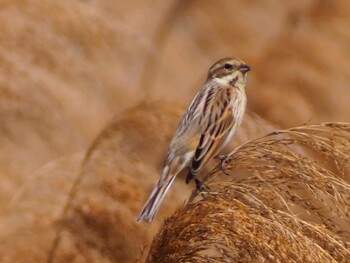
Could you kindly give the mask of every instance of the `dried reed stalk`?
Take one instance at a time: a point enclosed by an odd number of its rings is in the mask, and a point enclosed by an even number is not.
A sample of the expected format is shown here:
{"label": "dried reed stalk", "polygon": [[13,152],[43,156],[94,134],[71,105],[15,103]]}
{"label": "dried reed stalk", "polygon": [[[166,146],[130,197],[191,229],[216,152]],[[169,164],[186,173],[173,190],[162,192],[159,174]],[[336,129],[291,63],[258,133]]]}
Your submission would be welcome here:
{"label": "dried reed stalk", "polygon": [[310,125],[274,132],[244,144],[232,151],[204,180],[208,188],[207,192],[195,193],[189,203],[166,221],[154,240],[146,262],[324,262],[350,262],[350,236],[348,231],[350,227],[350,186],[349,181],[350,141],[350,123],[322,123],[315,125]]}

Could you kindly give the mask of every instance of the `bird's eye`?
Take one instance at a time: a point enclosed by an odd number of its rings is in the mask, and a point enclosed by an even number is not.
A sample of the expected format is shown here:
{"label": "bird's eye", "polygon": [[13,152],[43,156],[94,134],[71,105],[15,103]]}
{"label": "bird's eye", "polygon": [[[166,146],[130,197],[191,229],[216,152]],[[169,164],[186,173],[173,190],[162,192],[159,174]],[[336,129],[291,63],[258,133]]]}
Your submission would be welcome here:
{"label": "bird's eye", "polygon": [[225,64],[224,67],[224,68],[228,70],[232,70],[233,69],[233,65],[229,64]]}

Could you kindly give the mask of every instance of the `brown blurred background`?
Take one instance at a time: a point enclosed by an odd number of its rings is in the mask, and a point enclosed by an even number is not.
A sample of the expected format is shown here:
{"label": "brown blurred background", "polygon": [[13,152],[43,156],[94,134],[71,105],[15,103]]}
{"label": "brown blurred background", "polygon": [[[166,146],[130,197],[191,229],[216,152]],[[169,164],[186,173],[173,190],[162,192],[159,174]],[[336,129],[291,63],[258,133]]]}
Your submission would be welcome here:
{"label": "brown blurred background", "polygon": [[[45,262],[59,227],[65,229],[58,247],[57,262],[103,262],[131,262],[139,256],[143,247],[148,245],[162,220],[150,225],[135,224],[133,220],[158,176],[166,149],[180,116],[206,78],[208,68],[218,59],[228,56],[240,57],[252,67],[247,88],[249,120],[241,130],[236,142],[241,142],[276,127],[286,127],[323,121],[350,121],[350,96],[348,84],[350,80],[350,1],[311,0],[294,2],[243,0],[203,1],[145,1],[79,0],[71,1],[9,0],[0,2],[0,248],[0,261],[5,262]],[[81,184],[73,197],[69,195],[73,182],[81,177]],[[175,205],[161,217],[172,211],[187,196],[186,192],[176,196]],[[74,199],[70,213],[63,216],[63,208],[70,199]],[[81,161],[90,147],[87,161],[81,170]]]}

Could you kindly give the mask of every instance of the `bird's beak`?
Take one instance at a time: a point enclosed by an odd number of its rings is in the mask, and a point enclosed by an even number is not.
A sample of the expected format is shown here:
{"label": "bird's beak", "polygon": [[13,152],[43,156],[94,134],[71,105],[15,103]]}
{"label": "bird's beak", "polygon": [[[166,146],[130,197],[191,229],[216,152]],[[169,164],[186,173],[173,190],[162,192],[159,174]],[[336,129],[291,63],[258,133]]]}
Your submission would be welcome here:
{"label": "bird's beak", "polygon": [[250,71],[250,67],[248,65],[244,64],[240,66],[239,69],[242,73],[246,73],[246,72]]}

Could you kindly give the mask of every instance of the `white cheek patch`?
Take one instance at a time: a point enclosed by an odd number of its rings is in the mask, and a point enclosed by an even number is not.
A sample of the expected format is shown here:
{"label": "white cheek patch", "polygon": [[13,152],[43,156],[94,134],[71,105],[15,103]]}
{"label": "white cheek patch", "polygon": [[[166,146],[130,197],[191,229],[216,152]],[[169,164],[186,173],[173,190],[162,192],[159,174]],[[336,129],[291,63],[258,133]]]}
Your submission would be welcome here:
{"label": "white cheek patch", "polygon": [[236,82],[238,78],[237,76],[229,75],[226,76],[222,78],[215,78],[215,81],[223,85],[230,85],[232,81]]}

